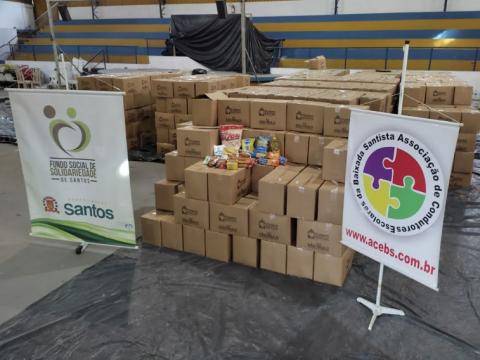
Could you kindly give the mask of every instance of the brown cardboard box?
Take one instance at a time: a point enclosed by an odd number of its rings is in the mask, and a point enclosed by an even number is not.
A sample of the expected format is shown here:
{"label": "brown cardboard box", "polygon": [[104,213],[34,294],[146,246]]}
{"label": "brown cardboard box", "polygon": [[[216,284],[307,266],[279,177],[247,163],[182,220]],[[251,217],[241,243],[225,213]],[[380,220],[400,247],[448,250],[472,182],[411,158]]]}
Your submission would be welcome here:
{"label": "brown cardboard box", "polygon": [[156,145],[158,155],[159,154],[165,154],[171,152],[175,150],[175,144],[157,142]]}
{"label": "brown cardboard box", "polygon": [[467,173],[469,174],[463,173],[457,173],[453,172],[455,173],[451,173],[449,185],[449,189],[466,188],[470,186],[472,178],[472,173]]}
{"label": "brown cardboard box", "polygon": [[455,153],[453,165],[453,172],[462,173],[471,173],[473,169],[474,153],[475,152],[462,152],[456,151]]}
{"label": "brown cardboard box", "polygon": [[183,80],[177,79],[173,84],[174,97],[178,98],[182,97],[186,97],[191,98],[195,97],[195,82],[192,80]]}
{"label": "brown cardboard box", "polygon": [[138,121],[140,113],[139,115],[139,109],[129,109],[124,112],[125,121],[127,124],[130,123]]}
{"label": "brown cardboard box", "polygon": [[166,111],[166,99],[164,98],[159,98],[155,99],[155,111],[158,112],[165,113]]}
{"label": "brown cardboard box", "polygon": [[233,98],[229,99],[219,99],[217,103],[218,113],[218,121],[219,125],[228,124],[235,124],[242,125],[246,127],[250,127],[250,101],[247,99],[236,99]]}
{"label": "brown cardboard box", "polygon": [[267,130],[255,129],[245,128],[242,133],[242,137],[243,139],[248,138],[255,138],[259,136],[264,135],[271,136],[272,138],[275,137],[280,143],[281,154],[284,155],[285,153],[285,132],[283,131]]}
{"label": "brown cardboard box", "polygon": [[323,134],[324,110],[324,105],[320,103],[301,101],[289,101],[287,104],[287,130],[310,133]]}
{"label": "brown cardboard box", "polygon": [[212,168],[208,173],[208,195],[209,201],[229,205],[236,203],[242,196],[244,196],[250,192],[250,188],[251,170],[246,168],[241,168],[237,170],[229,170]]}
{"label": "brown cardboard box", "polygon": [[236,74],[235,76],[236,82],[236,86],[234,87],[240,87],[249,86],[250,84],[250,75],[246,74]]}
{"label": "brown cardboard box", "polygon": [[171,181],[164,179],[156,182],[154,186],[155,192],[155,201],[156,209],[158,210],[173,211],[173,196],[178,193],[179,189],[180,182],[176,181]]}
{"label": "brown cardboard box", "polygon": [[166,113],[183,114],[187,114],[187,102],[186,98],[167,98],[166,101]]}
{"label": "brown cardboard box", "polygon": [[321,168],[311,166],[306,168],[295,177],[287,186],[287,214],[288,216],[311,221],[315,220],[318,190],[323,182],[322,177],[322,172]]}
{"label": "brown cardboard box", "polygon": [[[156,141],[159,143],[169,143],[170,138],[169,135],[169,129],[166,127],[156,127]],[[159,152],[158,150],[157,148],[157,152]]]}
{"label": "brown cardboard box", "polygon": [[175,222],[175,219],[173,215],[165,215],[162,219],[161,224],[162,222],[162,246],[180,251],[183,251],[183,236],[182,225]]}
{"label": "brown cardboard box", "polygon": [[151,90],[152,96],[159,98],[174,98],[173,81],[169,79],[154,79],[152,80],[151,81]]}
{"label": "brown cardboard box", "polygon": [[402,111],[402,115],[417,117],[424,118],[429,118],[430,116],[430,112],[428,108],[422,106],[418,106],[416,107],[404,107]]}
{"label": "brown cardboard box", "polygon": [[195,96],[198,97],[208,93],[216,92],[218,89],[218,79],[205,79],[207,80],[200,81],[196,81],[195,84]]}
{"label": "brown cardboard box", "polygon": [[308,152],[310,135],[303,133],[285,132],[285,155],[288,160],[295,163],[303,164],[307,164],[308,160]]}
{"label": "brown cardboard box", "polygon": [[192,115],[188,114],[174,114],[175,129],[183,125],[180,124],[184,124],[192,121]]}
{"label": "brown cardboard box", "polygon": [[473,87],[469,85],[464,84],[462,85],[456,85],[454,89],[454,97],[453,104],[456,105],[471,105],[472,101],[473,93]]}
{"label": "brown cardboard box", "polygon": [[205,156],[213,154],[213,146],[218,144],[219,139],[218,130],[217,128],[206,128],[185,127],[177,129],[177,144],[179,155],[204,158]]}
{"label": "brown cardboard box", "polygon": [[232,245],[231,235],[216,232],[208,230],[206,230],[206,256],[219,261],[227,262],[231,261]]}
{"label": "brown cardboard box", "polygon": [[233,246],[233,262],[239,263],[248,266],[257,268],[259,260],[259,241],[258,239],[234,235],[232,240]]}
{"label": "brown cardboard box", "polygon": [[251,192],[256,193],[258,193],[259,184],[259,180],[271,172],[276,168],[272,166],[264,166],[256,164],[252,167],[251,172]]}
{"label": "brown cardboard box", "polygon": [[96,90],[96,85],[95,76],[88,75],[90,76],[78,76],[77,79],[77,86],[78,90]]}
{"label": "brown cardboard box", "polygon": [[249,222],[249,209],[255,205],[256,201],[248,198],[242,198],[235,204],[231,205],[227,205],[210,202],[210,229],[213,231],[230,234],[241,236],[248,236],[249,232],[248,228]]}
{"label": "brown cardboard box", "polygon": [[347,139],[338,139],[331,142],[324,148],[323,165],[323,176],[324,180],[331,180],[344,183],[345,181],[346,155],[347,156]]}
{"label": "brown cardboard box", "polygon": [[162,235],[161,230],[162,232],[161,223],[163,213],[153,210],[146,213],[141,216],[141,227],[142,231],[143,243],[147,243],[151,245],[158,246],[162,246]]}
{"label": "brown cardboard box", "polygon": [[253,128],[275,130],[286,130],[286,101],[280,100],[266,100],[252,99],[250,103],[250,126]]}
{"label": "brown cardboard box", "polygon": [[[425,103],[426,91],[426,87],[424,84],[416,83],[410,83],[406,82],[404,92],[405,95],[403,100],[403,104],[404,108],[407,107],[415,107]],[[404,114],[407,115],[405,112],[404,110]],[[412,116],[417,116],[415,115],[409,115]]]}
{"label": "brown cardboard box", "polygon": [[259,182],[259,199],[258,210],[267,213],[279,215],[284,215],[286,210],[286,195],[288,183],[293,180],[304,167],[297,165],[287,165],[285,166],[280,166],[261,179]]}
{"label": "brown cardboard box", "polygon": [[345,251],[346,247],[340,243],[341,239],[341,226],[328,223],[322,223],[314,221],[307,221],[299,220],[297,226],[297,247],[306,249],[321,253],[327,253],[334,256],[342,256],[343,252]]}
{"label": "brown cardboard box", "polygon": [[290,217],[261,212],[258,207],[258,204],[256,204],[250,208],[249,217],[249,237],[275,242],[289,245],[293,243],[294,231],[294,221]]}
{"label": "brown cardboard box", "polygon": [[343,213],[344,191],[344,184],[336,184],[329,181],[325,181],[319,189],[318,194],[317,221],[326,223],[330,223],[338,225],[342,225]]}
{"label": "brown cardboard box", "polygon": [[205,256],[205,230],[193,226],[183,225],[183,251],[191,253],[201,256]]}
{"label": "brown cardboard box", "polygon": [[455,121],[460,122],[461,120],[462,113],[460,109],[452,108],[438,108],[434,110],[430,110],[430,118],[433,119],[437,119],[447,121]]}
{"label": "brown cardboard box", "polygon": [[286,245],[263,240],[261,240],[260,261],[260,267],[263,269],[284,274],[286,273],[287,251],[287,247]]}
{"label": "brown cardboard box", "polygon": [[309,135],[309,140],[308,157],[307,161],[308,165],[322,166],[323,162],[323,157],[324,147],[332,141],[336,139],[332,137],[327,137],[319,135]]}
{"label": "brown cardboard box", "polygon": [[476,141],[476,134],[464,133],[459,133],[459,134],[456,146],[456,151],[469,152],[473,152],[475,151]]}
{"label": "brown cardboard box", "polygon": [[104,75],[100,76],[96,75],[95,78],[95,86],[96,90],[103,91],[116,91],[113,87],[113,77],[109,75]]}
{"label": "brown cardboard box", "polygon": [[292,246],[287,246],[287,274],[290,275],[309,279],[313,279],[314,256],[314,252],[304,249],[299,248]]}
{"label": "brown cardboard box", "polygon": [[112,81],[112,85],[117,92],[118,90],[128,93],[142,93],[142,82],[140,77],[132,76],[125,76],[123,77],[113,77]]}
{"label": "brown cardboard box", "polygon": [[176,129],[168,129],[168,133],[169,137],[168,138],[168,142],[172,144],[176,144]]}
{"label": "brown cardboard box", "polygon": [[324,115],[324,136],[341,137],[348,137],[351,111],[350,107],[339,105],[329,105],[325,106]]}
{"label": "brown cardboard box", "polygon": [[187,197],[190,198],[199,200],[208,201],[208,173],[211,169],[205,165],[201,161],[189,166],[185,168],[184,174],[185,178],[185,192]]}
{"label": "brown cardboard box", "polygon": [[426,95],[426,99],[425,103],[433,105],[449,105],[453,104],[454,92],[454,87],[450,85],[442,84],[427,84]]}
{"label": "brown cardboard box", "polygon": [[209,228],[209,207],[208,202],[192,199],[186,198],[185,193],[184,192],[176,194],[173,198],[174,202],[174,209],[175,221],[178,223],[197,227],[207,229]]}
{"label": "brown cardboard box", "polygon": [[165,154],[165,167],[166,179],[172,181],[179,181],[183,182],[185,179],[184,175],[185,163],[185,158],[179,155],[177,151],[173,151]]}
{"label": "brown cardboard box", "polygon": [[461,121],[463,123],[463,127],[460,128],[460,132],[465,133],[472,133],[476,134],[480,132],[480,111],[471,109],[468,110],[462,110],[462,114]]}
{"label": "brown cardboard box", "polygon": [[185,168],[190,166],[200,161],[199,160],[197,157],[190,157],[186,156],[185,158],[184,156]]}
{"label": "brown cardboard box", "polygon": [[174,114],[170,113],[167,113],[155,112],[155,124],[156,128],[161,128],[161,127],[173,129],[175,128],[175,125]]}
{"label": "brown cardboard box", "polygon": [[314,268],[314,281],[338,286],[342,286],[350,270],[352,263],[354,251],[348,248],[343,254],[342,257],[337,257],[327,254],[315,253]]}
{"label": "brown cardboard box", "polygon": [[198,126],[215,126],[218,124],[217,109],[217,100],[225,98],[226,96],[225,94],[218,92],[214,93],[206,94],[199,98],[192,99],[192,119],[193,125]]}

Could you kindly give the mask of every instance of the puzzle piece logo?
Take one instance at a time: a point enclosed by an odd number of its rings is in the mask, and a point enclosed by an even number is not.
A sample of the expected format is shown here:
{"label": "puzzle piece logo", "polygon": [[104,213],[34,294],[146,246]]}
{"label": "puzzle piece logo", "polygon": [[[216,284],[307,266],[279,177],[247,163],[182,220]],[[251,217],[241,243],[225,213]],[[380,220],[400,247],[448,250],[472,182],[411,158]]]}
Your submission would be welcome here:
{"label": "puzzle piece logo", "polygon": [[353,159],[349,181],[356,199],[362,211],[373,224],[385,231],[403,236],[418,234],[431,226],[441,213],[441,208],[444,203],[446,185],[438,162],[430,150],[420,141],[409,134],[393,131],[382,133],[375,133],[364,141],[354,154],[349,155]]}
{"label": "puzzle piece logo", "polygon": [[365,163],[363,179],[364,189],[367,198],[373,208],[380,214],[391,219],[406,219],[414,215],[422,206],[426,196],[425,192],[426,190],[425,178],[422,168],[415,159],[404,150],[394,147],[381,147],[370,154]]}

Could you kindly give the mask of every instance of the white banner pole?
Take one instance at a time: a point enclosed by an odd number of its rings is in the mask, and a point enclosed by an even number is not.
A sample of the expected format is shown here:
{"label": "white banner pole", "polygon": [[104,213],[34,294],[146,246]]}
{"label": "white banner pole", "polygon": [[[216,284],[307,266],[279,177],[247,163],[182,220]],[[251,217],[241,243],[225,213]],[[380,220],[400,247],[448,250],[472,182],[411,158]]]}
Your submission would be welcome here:
{"label": "white banner pole", "polygon": [[399,95],[398,110],[397,114],[401,115],[403,110],[403,106],[404,92],[406,77],[409,52],[409,41],[407,40],[404,45],[403,48],[403,52],[404,54],[403,59],[401,76],[400,89]]}

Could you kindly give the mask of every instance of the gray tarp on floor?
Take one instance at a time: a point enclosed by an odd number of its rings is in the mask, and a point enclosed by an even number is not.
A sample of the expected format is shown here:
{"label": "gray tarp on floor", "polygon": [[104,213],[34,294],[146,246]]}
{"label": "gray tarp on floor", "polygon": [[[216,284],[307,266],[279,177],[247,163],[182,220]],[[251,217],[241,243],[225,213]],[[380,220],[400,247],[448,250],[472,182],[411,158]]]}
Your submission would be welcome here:
{"label": "gray tarp on floor", "polygon": [[407,317],[380,317],[371,334],[367,330],[370,314],[368,310],[355,302],[357,295],[373,298],[375,294],[378,264],[358,254],[346,284],[342,289],[233,264],[225,264],[192,255],[148,247],[138,251],[120,250],[76,277],[0,327],[0,359],[62,359],[275,359],[480,359],[480,187],[478,183],[467,191],[456,191],[449,196],[440,263],[440,292],[433,291],[387,268],[384,279],[383,304],[404,309]]}

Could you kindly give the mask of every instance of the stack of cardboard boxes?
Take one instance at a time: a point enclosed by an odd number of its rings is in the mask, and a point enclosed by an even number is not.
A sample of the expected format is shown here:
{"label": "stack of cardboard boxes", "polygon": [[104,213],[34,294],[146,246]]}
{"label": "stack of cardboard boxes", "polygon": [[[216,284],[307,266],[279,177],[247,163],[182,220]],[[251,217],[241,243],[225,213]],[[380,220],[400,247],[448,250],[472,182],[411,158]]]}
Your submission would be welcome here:
{"label": "stack of cardboard boxes", "polygon": [[177,130],[191,123],[193,113],[200,113],[197,111],[193,112],[194,106],[193,99],[208,98],[208,94],[219,90],[230,89],[249,85],[249,76],[238,75],[226,76],[214,75],[186,75],[173,78],[152,80],[152,96],[155,102],[155,125],[158,153],[165,153],[176,148],[177,142]]}
{"label": "stack of cardboard boxes", "polygon": [[167,72],[152,71],[148,72],[139,72],[113,73],[83,76],[77,77],[77,86],[79,90],[104,91],[120,91],[125,92],[124,98],[125,120],[125,124],[127,140],[127,146],[129,150],[155,142],[154,109],[152,108],[151,85],[152,80],[156,78],[167,78],[181,76],[181,72]]}

